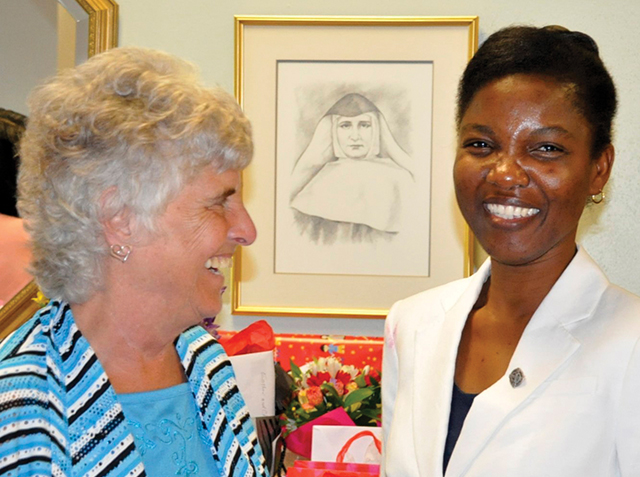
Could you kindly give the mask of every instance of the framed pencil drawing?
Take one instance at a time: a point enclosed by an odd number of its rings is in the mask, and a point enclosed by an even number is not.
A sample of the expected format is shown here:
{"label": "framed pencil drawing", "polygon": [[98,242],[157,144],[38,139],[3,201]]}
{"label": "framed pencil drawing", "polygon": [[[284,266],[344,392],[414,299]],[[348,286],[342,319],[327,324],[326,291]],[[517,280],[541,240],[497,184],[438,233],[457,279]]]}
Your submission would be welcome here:
{"label": "framed pencil drawing", "polygon": [[455,150],[455,98],[458,79],[477,46],[478,17],[237,17],[236,21],[236,96],[254,127],[255,153],[253,163],[243,174],[243,197],[259,231],[255,245],[237,252],[232,273],[232,314],[361,317],[384,317],[393,301],[467,275],[472,265],[470,233],[456,208],[451,173]]}

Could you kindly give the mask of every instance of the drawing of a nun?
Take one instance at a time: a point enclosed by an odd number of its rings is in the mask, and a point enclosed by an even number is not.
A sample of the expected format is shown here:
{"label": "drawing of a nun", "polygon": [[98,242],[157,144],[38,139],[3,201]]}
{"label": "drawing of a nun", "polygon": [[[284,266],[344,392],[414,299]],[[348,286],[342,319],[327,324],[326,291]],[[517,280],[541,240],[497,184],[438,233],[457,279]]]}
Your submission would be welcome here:
{"label": "drawing of a nun", "polygon": [[294,211],[296,221],[304,233],[308,233],[314,242],[332,243],[337,240],[372,241],[378,238],[391,239],[400,231],[404,192],[414,184],[410,165],[411,159],[396,142],[383,115],[375,104],[360,94],[351,93],[343,97],[330,108],[319,122],[310,143],[296,162],[292,174],[292,191],[290,204]]}

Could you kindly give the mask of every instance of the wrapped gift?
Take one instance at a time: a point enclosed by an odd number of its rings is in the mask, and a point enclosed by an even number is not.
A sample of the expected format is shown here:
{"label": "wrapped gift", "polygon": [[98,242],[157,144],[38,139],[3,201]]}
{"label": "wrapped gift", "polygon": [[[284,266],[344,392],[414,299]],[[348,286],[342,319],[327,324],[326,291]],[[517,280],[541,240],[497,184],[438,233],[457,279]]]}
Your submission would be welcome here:
{"label": "wrapped gift", "polygon": [[[345,438],[335,455],[335,461],[323,461],[314,459],[310,461],[296,461],[293,467],[287,470],[287,477],[375,477],[380,473],[380,464],[370,464],[349,462],[345,461],[353,452],[354,443],[368,440],[374,443],[375,451],[380,456],[381,448],[381,443],[378,437],[380,433],[378,428],[370,428],[352,427],[346,426],[346,430],[356,432],[347,437],[348,432],[339,436]],[[322,435],[321,428],[326,427],[336,427],[332,435],[339,434],[341,426],[315,426],[314,431],[314,440],[317,433]],[[313,455],[326,456],[321,452]],[[333,454],[333,445],[331,453]]]}
{"label": "wrapped gift", "polygon": [[266,321],[262,320],[254,323],[238,333],[223,336],[218,340],[225,350],[233,367],[238,387],[253,418],[275,415],[275,378],[274,355],[274,336],[271,328]]}
{"label": "wrapped gift", "polygon": [[312,452],[312,447],[313,431],[314,427],[319,425],[329,427],[333,426],[344,427],[357,427],[343,408],[337,408],[301,426],[289,434],[286,440],[288,449],[297,454],[306,458],[311,458]]}
{"label": "wrapped gift", "polygon": [[290,359],[299,366],[316,358],[334,356],[340,359],[344,364],[362,368],[367,365],[377,369],[381,369],[382,363],[383,337],[363,337],[328,335],[294,334],[279,334],[275,336],[276,359],[285,370],[289,370]]}
{"label": "wrapped gift", "polygon": [[343,464],[327,462],[301,461],[296,461],[293,466],[287,470],[286,477],[378,477],[381,469],[376,465],[354,464]]}
{"label": "wrapped gift", "polygon": [[[275,359],[286,371],[290,371],[290,359],[299,366],[316,358],[334,356],[338,358],[346,365],[351,365],[361,368],[368,365],[376,369],[381,369],[382,363],[383,337],[362,337],[338,335],[298,334],[275,334],[274,338],[275,346]],[[228,339],[238,332],[218,330],[223,340]]]}
{"label": "wrapped gift", "polygon": [[381,451],[382,429],[378,427],[346,426],[332,425],[316,425],[313,430],[311,457],[312,461],[341,462],[379,465],[381,460]]}

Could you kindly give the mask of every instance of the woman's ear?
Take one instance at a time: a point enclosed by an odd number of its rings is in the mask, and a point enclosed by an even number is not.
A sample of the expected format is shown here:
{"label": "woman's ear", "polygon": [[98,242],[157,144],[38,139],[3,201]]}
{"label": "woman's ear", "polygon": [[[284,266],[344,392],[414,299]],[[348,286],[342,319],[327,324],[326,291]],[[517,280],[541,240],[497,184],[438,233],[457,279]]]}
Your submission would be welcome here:
{"label": "woman's ear", "polygon": [[122,245],[131,243],[134,228],[133,217],[129,208],[125,206],[114,212],[112,204],[114,196],[118,193],[116,187],[109,187],[100,197],[99,201],[101,222],[103,225],[103,229],[107,243],[111,245],[115,244]]}
{"label": "woman's ear", "polygon": [[614,146],[610,143],[600,154],[595,161],[595,162],[592,172],[590,192],[589,193],[593,195],[600,193],[604,188],[610,176],[614,160],[615,154]]}

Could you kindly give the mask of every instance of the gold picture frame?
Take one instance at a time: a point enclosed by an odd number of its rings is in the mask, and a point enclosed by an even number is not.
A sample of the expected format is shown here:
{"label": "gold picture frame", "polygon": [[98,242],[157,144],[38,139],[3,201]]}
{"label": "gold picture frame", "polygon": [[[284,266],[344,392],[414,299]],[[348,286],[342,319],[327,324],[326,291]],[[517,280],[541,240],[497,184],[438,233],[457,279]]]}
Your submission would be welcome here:
{"label": "gold picture frame", "polygon": [[[239,248],[234,257],[231,306],[233,315],[260,315],[368,318],[384,318],[393,302],[426,289],[469,275],[473,265],[473,239],[455,204],[451,173],[455,150],[455,101],[458,79],[478,45],[478,17],[355,17],[235,16],[235,95],[253,125],[255,152],[252,165],[243,172],[243,200],[258,229],[258,239],[251,247]],[[305,225],[296,221],[300,215],[290,203],[289,171],[309,150],[327,113],[313,116],[314,111],[323,112],[337,97],[348,91],[369,91],[388,107],[376,109],[379,119],[395,126],[386,128],[392,134],[406,135],[405,144],[427,146],[413,148],[411,167],[422,168],[420,174],[409,169],[422,200],[409,202],[412,216],[426,225],[415,228],[425,235],[425,258],[417,260],[421,271],[411,261],[422,252],[419,245],[407,238],[407,246],[391,248],[400,232],[384,230],[378,244],[362,246],[355,240],[340,248],[313,235],[301,240]],[[350,251],[364,252],[352,269]],[[402,111],[393,111],[397,97],[404,101]],[[381,250],[398,250],[397,254],[382,255]],[[386,88],[394,87],[394,93],[385,98]]]}
{"label": "gold picture frame", "polygon": [[65,0],[65,3],[76,3],[89,15],[88,24],[88,40],[87,45],[89,57],[101,52],[117,46],[118,36],[118,21],[119,5],[113,0]]}
{"label": "gold picture frame", "polygon": [[[89,57],[106,50],[117,46],[118,30],[118,4],[112,0],[63,0],[59,2],[68,9],[80,9],[88,16],[87,22],[82,21],[77,24],[83,27],[86,25],[87,31],[78,36],[86,40],[86,51]],[[39,289],[35,282],[31,281],[17,294],[0,309],[0,340],[6,336],[31,317],[41,305],[36,301]]]}

